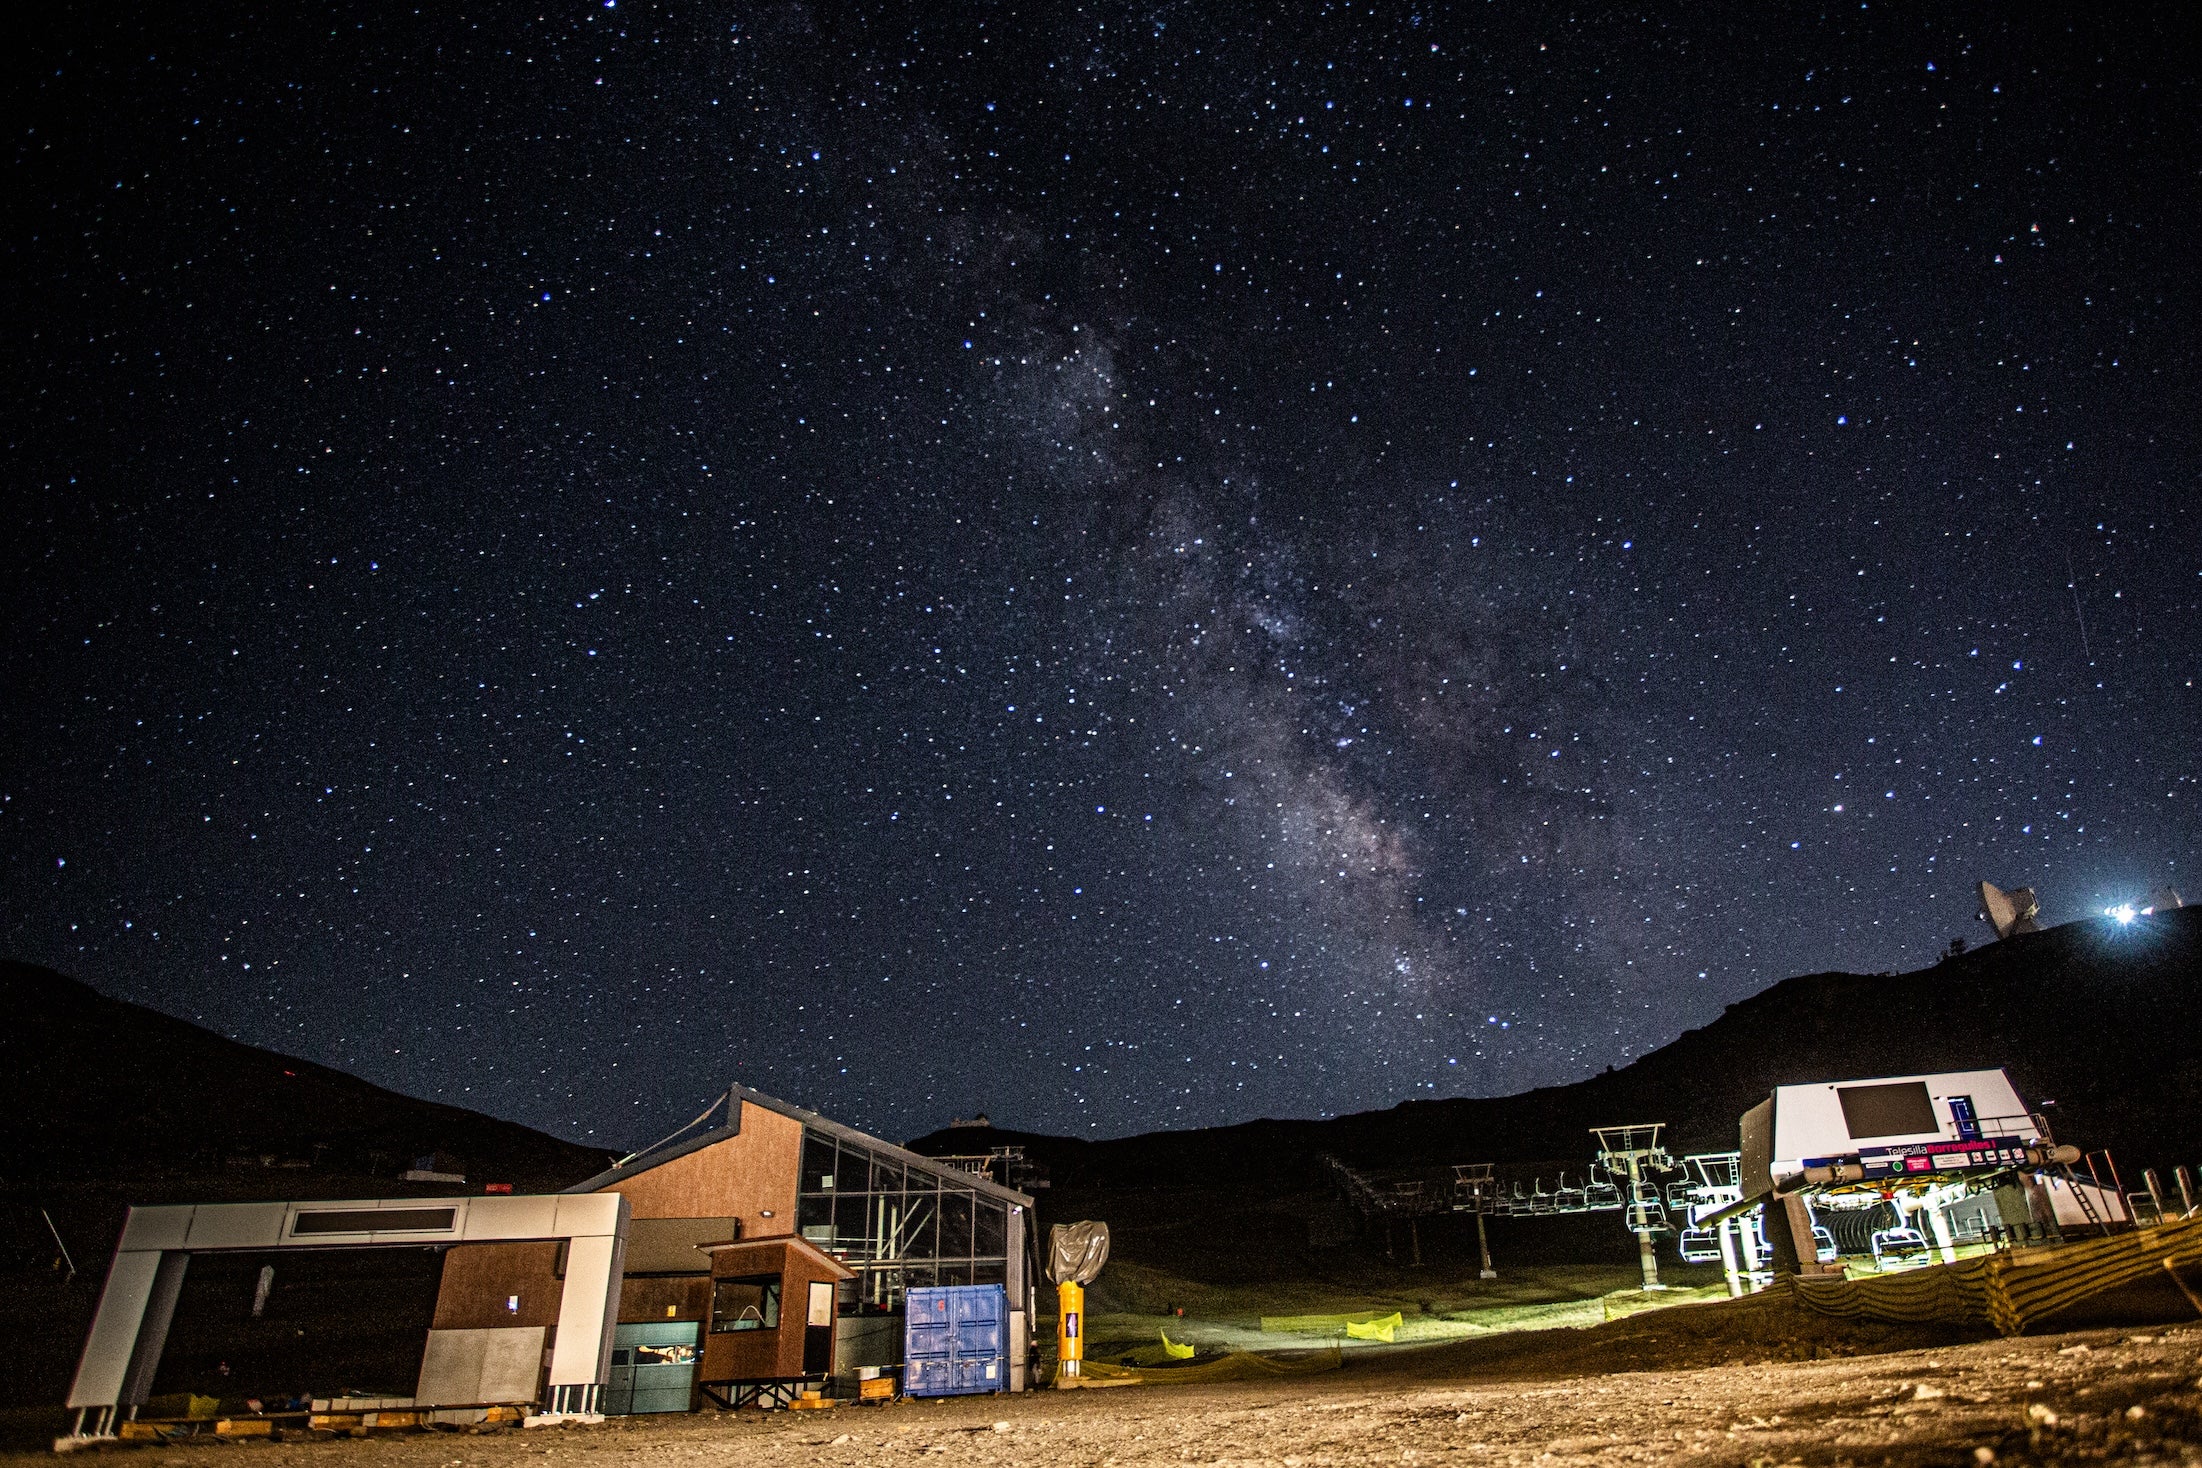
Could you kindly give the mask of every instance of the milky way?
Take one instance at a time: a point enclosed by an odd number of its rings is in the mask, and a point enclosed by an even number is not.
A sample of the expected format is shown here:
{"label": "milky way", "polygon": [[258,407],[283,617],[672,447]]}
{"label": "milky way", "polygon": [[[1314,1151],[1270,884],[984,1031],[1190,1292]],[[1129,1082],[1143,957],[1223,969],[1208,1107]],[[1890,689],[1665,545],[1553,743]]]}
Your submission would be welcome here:
{"label": "milky way", "polygon": [[688,7],[595,2],[444,10],[58,10],[17,50],[9,222],[11,515],[0,670],[0,943],[118,994],[399,1087],[612,1145],[644,1142],[734,1079],[894,1136],[984,1108],[1002,1124],[1099,1135],[1550,1085],[1622,1063],[1791,972],[1921,967],[1975,924],[1972,883],[2035,884],[2054,922],[2185,879],[2196,835],[2202,540],[2196,503],[2196,94],[2179,9],[1676,10]]}

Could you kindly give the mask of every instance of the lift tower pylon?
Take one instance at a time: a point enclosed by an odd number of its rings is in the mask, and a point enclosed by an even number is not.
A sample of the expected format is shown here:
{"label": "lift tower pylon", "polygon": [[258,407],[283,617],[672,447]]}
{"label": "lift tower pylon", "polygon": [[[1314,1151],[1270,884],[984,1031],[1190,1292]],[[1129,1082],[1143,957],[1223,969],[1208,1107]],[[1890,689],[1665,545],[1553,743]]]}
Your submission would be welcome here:
{"label": "lift tower pylon", "polygon": [[1644,1289],[1653,1290],[1665,1288],[1659,1281],[1654,1240],[1658,1234],[1671,1231],[1660,1188],[1651,1175],[1673,1171],[1677,1164],[1658,1139],[1664,1123],[1591,1128],[1599,1144],[1599,1161],[1610,1177],[1627,1179],[1626,1226],[1637,1235]]}

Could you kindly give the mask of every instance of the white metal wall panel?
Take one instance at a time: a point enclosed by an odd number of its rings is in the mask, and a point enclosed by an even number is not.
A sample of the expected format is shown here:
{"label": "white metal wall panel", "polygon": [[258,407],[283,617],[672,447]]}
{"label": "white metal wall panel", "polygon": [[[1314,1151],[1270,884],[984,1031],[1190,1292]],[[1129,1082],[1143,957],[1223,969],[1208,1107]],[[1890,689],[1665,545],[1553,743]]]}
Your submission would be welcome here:
{"label": "white metal wall panel", "polygon": [[133,1207],[129,1212],[117,1247],[119,1251],[160,1250],[183,1248],[195,1208],[188,1205]]}
{"label": "white metal wall panel", "polygon": [[[462,1237],[469,1242],[554,1237],[561,1232],[558,1224],[559,1200],[552,1196],[519,1196],[469,1200],[474,1205],[462,1223]],[[488,1208],[477,1206],[485,1202],[496,1205]]]}
{"label": "white metal wall panel", "polygon": [[620,1281],[614,1267],[617,1239],[611,1236],[595,1235],[572,1238],[567,1248],[566,1273],[549,1381],[550,1386],[597,1384],[608,1379],[609,1339],[616,1320],[616,1294]]}
{"label": "white metal wall panel", "polygon": [[161,1258],[160,1251],[119,1252],[113,1261],[101,1295],[93,1326],[65,1405],[71,1408],[117,1404]]}
{"label": "white metal wall panel", "polygon": [[556,1233],[575,1237],[592,1234],[612,1235],[622,1232],[622,1221],[629,1207],[625,1196],[616,1192],[586,1195],[559,1195],[543,1201],[553,1201],[557,1204]]}
{"label": "white metal wall panel", "polygon": [[200,1205],[192,1209],[183,1247],[194,1250],[262,1248],[275,1247],[281,1243],[288,1211],[283,1203]]}
{"label": "white metal wall panel", "polygon": [[[2059,1227],[2083,1233],[2103,1220],[2122,1224],[2128,1217],[2124,1202],[2114,1191],[2081,1180],[2076,1189],[2064,1179],[2049,1175],[2043,1179]],[[2088,1202],[2083,1206],[2078,1191],[2084,1191]]]}
{"label": "white metal wall panel", "polygon": [[414,1398],[420,1406],[518,1404],[536,1402],[545,1334],[543,1326],[430,1331]]}
{"label": "white metal wall panel", "polygon": [[543,1367],[545,1329],[539,1327],[493,1329],[485,1332],[489,1339],[484,1347],[477,1401],[486,1404],[515,1404],[536,1401]]}
{"label": "white metal wall panel", "polygon": [[[1773,1157],[1775,1174],[1791,1171],[1804,1159],[1855,1154],[1863,1141],[1875,1145],[1901,1145],[1957,1138],[1945,1102],[1950,1096],[1971,1096],[1977,1117],[1989,1123],[1999,1118],[2024,1118],[2024,1106],[2001,1069],[1874,1078],[1776,1088]],[[1863,1139],[1850,1137],[1838,1092],[1856,1086],[1896,1085],[1910,1082],[1924,1083],[1935,1106],[1940,1125],[1933,1131]],[[2018,1132],[2029,1137],[2035,1133],[2031,1125],[2021,1125]],[[1989,1127],[1994,1134],[2011,1135],[2012,1130]]]}
{"label": "white metal wall panel", "polygon": [[490,1330],[433,1330],[429,1330],[415,1390],[415,1402],[423,1407],[447,1404],[470,1405],[483,1401],[479,1394],[483,1371],[483,1360]]}

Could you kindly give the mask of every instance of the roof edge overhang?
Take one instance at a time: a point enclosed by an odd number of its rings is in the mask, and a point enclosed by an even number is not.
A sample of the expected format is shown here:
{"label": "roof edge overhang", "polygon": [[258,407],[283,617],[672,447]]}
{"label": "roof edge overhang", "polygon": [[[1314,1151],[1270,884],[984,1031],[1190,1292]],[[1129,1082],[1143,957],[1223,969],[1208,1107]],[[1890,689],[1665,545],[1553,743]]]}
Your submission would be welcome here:
{"label": "roof edge overhang", "polygon": [[798,1235],[785,1234],[699,1246],[713,1258],[714,1268],[719,1254],[778,1248],[798,1252],[819,1267],[830,1272],[835,1280],[853,1279],[857,1274],[840,1261]]}
{"label": "roof edge overhang", "polygon": [[746,1086],[734,1084],[727,1093],[729,1120],[720,1127],[662,1145],[567,1188],[568,1193],[594,1193],[739,1135],[742,1103],[749,1103],[841,1140],[889,1154],[902,1162],[1010,1204],[1030,1209],[1035,1201],[1031,1197],[987,1178],[958,1169]]}

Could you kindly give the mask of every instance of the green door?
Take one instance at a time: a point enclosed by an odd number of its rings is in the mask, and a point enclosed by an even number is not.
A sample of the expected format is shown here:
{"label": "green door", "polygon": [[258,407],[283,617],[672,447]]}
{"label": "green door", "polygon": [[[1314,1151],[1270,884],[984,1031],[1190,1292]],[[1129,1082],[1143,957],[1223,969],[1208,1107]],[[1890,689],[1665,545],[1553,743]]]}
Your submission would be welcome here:
{"label": "green door", "polygon": [[690,1409],[693,1382],[699,1351],[699,1322],[668,1321],[616,1326],[610,1375],[603,1398],[603,1411],[608,1415],[620,1415],[686,1411]]}

